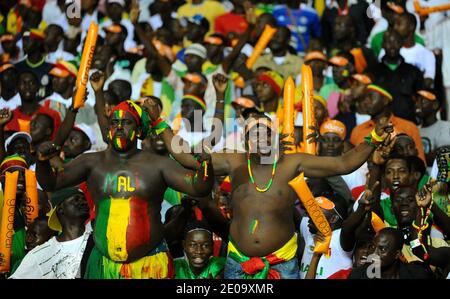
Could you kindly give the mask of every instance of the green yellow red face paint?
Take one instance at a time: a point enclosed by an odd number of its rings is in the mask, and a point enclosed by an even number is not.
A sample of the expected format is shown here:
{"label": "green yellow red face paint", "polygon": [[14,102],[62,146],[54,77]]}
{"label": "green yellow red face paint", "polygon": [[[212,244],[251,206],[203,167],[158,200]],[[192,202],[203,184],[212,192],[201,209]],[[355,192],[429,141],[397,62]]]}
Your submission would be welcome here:
{"label": "green yellow red face paint", "polygon": [[[113,128],[110,128],[108,135],[108,139],[112,142],[112,144],[115,149],[120,151],[126,149],[130,143],[134,142],[136,138],[137,137],[136,130],[131,130],[128,135],[128,138],[123,136],[115,137],[115,133]],[[127,111],[121,110],[116,110],[113,117],[120,120],[124,119],[126,112]],[[120,121],[118,127],[120,128],[122,127],[122,123]]]}

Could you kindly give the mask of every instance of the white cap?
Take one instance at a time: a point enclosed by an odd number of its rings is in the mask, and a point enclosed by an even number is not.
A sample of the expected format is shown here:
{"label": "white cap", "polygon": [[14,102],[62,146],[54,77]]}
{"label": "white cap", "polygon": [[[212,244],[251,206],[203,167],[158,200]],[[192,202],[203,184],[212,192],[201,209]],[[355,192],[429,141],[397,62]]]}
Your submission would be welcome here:
{"label": "white cap", "polygon": [[96,144],[97,140],[96,136],[92,128],[88,125],[84,123],[80,123],[75,125],[74,128],[79,130],[83,132],[88,138],[91,144],[91,146],[94,146]]}
{"label": "white cap", "polygon": [[254,49],[253,48],[249,43],[245,44],[241,51],[241,53],[245,54],[248,57],[250,57],[253,52]]}
{"label": "white cap", "polygon": [[107,3],[110,4],[111,4],[115,3],[121,5],[123,7],[125,7],[125,1],[123,0],[107,0]]}
{"label": "white cap", "polygon": [[23,132],[16,132],[6,139],[5,144],[5,149],[7,152],[7,149],[12,142],[19,138],[24,138],[29,143],[31,143],[32,139],[32,138],[29,133]]}
{"label": "white cap", "polygon": [[198,56],[202,58],[202,59],[206,59],[207,57],[207,51],[205,47],[201,44],[197,43],[193,43],[195,44],[192,44],[186,48],[184,55],[190,54]]}

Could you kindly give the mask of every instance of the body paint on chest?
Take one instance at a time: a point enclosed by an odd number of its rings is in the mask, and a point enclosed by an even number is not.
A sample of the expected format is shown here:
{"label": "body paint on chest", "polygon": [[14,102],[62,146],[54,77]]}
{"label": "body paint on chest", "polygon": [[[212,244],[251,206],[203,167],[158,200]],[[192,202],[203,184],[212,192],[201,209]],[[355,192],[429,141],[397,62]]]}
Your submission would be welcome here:
{"label": "body paint on chest", "polygon": [[127,192],[134,192],[139,186],[138,172],[133,175],[135,176],[125,175],[113,175],[107,172],[104,182],[104,186],[103,190],[105,194],[109,191],[114,193]]}
{"label": "body paint on chest", "polygon": [[258,219],[253,219],[251,223],[250,222],[249,232],[252,236],[254,234],[257,228],[259,223]]}

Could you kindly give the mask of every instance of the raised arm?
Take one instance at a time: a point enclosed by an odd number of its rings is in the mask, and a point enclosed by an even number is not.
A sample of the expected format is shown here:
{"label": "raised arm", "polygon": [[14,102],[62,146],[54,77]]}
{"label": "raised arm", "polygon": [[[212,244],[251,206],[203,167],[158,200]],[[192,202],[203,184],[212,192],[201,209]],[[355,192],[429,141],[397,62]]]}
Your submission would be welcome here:
{"label": "raised arm", "polygon": [[50,192],[71,186],[74,186],[79,184],[86,180],[89,174],[91,168],[95,163],[95,156],[98,154],[83,154],[79,156],[59,169],[55,170],[51,167],[49,160],[53,157],[58,155],[61,147],[56,145],[52,142],[45,142],[38,148],[37,153],[36,171],[37,179],[44,191]]}
{"label": "raised arm", "polygon": [[157,63],[163,75],[166,77],[168,76],[171,70],[171,65],[157,50],[154,46],[151,39],[146,34],[138,22],[140,12],[139,5],[136,0],[132,2],[130,13],[130,19],[135,28],[137,34],[139,39],[149,54],[156,58]]}
{"label": "raised arm", "polygon": [[105,112],[105,101],[103,93],[103,90],[106,79],[106,75],[100,71],[98,71],[91,75],[90,81],[91,85],[94,90],[95,96],[95,110],[97,117],[103,140],[106,143],[108,143],[107,137],[108,123],[108,119]]}
{"label": "raised arm", "polygon": [[202,151],[202,145],[210,146],[214,146],[220,141],[223,136],[224,112],[225,94],[228,84],[228,78],[222,74],[215,74],[213,77],[213,83],[215,90],[216,94],[215,113],[211,131],[210,135],[202,140],[202,142],[197,146],[200,147],[196,152]]}
{"label": "raised arm", "polygon": [[167,185],[174,190],[187,194],[194,197],[202,197],[206,196],[211,192],[214,182],[214,175],[213,166],[210,160],[210,157],[206,158],[204,154],[201,160],[202,160],[201,166],[195,171],[187,170],[178,165],[176,162],[168,158],[161,161],[161,172]]}
{"label": "raised arm", "polygon": [[[373,142],[376,142],[372,139],[371,144],[364,142],[344,154],[345,155],[334,157],[322,157],[306,154],[298,154],[288,155],[289,159],[294,163],[298,162],[298,168],[299,172],[304,172],[305,176],[316,177],[323,177],[348,174],[359,168],[369,157],[376,147]],[[390,134],[393,130],[392,123],[391,125],[386,117],[377,122],[375,130],[377,137],[381,140],[386,141],[386,144],[380,143],[377,147],[391,147],[391,139],[387,139]]]}
{"label": "raised arm", "polygon": [[374,199],[373,194],[375,189],[380,185],[377,181],[370,189],[367,184],[364,194],[358,202],[358,208],[355,212],[351,213],[349,217],[343,221],[340,238],[340,243],[342,248],[347,252],[351,251],[354,247],[356,242],[356,233],[358,228],[363,222],[367,214],[371,212],[371,206],[373,205]]}
{"label": "raised arm", "polygon": [[[172,157],[183,166],[188,169],[197,170],[199,167],[199,163],[189,151],[181,151],[174,148],[175,143],[179,148],[186,149],[190,148],[189,144],[180,137],[174,135],[170,127],[167,127],[161,134],[166,147]],[[216,175],[224,175],[229,174],[231,168],[228,159],[230,155],[228,154],[223,154],[213,153],[211,155]],[[156,101],[152,98],[148,98],[143,102],[143,107],[148,113],[153,123],[154,122],[160,119],[161,110]]]}
{"label": "raised arm", "polygon": [[[73,102],[72,105],[68,110],[57,132],[55,137],[54,142],[57,146],[62,146],[69,136],[70,132],[74,126],[78,110],[73,108]],[[73,94],[75,95],[76,91],[76,89]]]}

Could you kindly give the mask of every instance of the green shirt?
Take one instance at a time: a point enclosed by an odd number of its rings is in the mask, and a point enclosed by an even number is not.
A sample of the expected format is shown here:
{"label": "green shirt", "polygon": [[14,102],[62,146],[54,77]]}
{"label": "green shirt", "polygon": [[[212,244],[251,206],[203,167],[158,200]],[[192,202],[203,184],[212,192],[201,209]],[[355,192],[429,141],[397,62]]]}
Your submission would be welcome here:
{"label": "green shirt", "polygon": [[199,275],[195,275],[192,271],[186,258],[180,258],[174,260],[175,274],[175,279],[214,279],[223,271],[225,264],[226,258],[222,257],[211,257],[207,265]]}
{"label": "green shirt", "polygon": [[329,95],[333,92],[340,92],[341,90],[337,84],[334,83],[330,83],[323,86],[322,87],[319,92],[320,96],[322,96],[324,99],[328,101],[328,99]]}
{"label": "green shirt", "polygon": [[[370,43],[371,44],[371,48],[374,52],[376,57],[378,57],[381,51],[384,34],[387,31],[384,31],[377,33],[372,39]],[[425,43],[423,38],[416,34],[415,35],[415,42],[425,46]]]}

